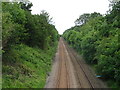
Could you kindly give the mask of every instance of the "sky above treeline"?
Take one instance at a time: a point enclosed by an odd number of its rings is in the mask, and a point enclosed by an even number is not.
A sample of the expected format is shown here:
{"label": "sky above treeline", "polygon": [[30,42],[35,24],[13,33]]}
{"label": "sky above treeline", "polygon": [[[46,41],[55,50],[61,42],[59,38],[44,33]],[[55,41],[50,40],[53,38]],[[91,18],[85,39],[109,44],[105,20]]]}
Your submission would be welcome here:
{"label": "sky above treeline", "polygon": [[85,13],[89,13],[98,12],[102,14],[106,14],[106,13],[109,9],[109,4],[110,4],[109,0],[28,0],[33,3],[32,12],[32,14],[41,14],[39,13],[43,10],[47,11],[50,15],[50,17],[53,17],[53,20],[52,21],[56,23],[54,24],[59,33],[60,34],[61,34],[66,30],[75,25],[74,22],[79,16]]}

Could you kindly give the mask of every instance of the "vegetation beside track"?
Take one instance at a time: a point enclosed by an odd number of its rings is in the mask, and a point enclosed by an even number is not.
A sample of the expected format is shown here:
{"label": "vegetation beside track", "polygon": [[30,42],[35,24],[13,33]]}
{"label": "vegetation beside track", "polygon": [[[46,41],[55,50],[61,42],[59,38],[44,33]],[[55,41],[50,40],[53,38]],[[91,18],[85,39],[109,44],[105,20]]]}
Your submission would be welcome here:
{"label": "vegetation beside track", "polygon": [[[120,29],[120,2],[116,2],[111,3],[112,8],[106,15],[102,15],[99,13],[95,12],[90,14],[88,13],[86,13],[80,16],[75,22],[76,25],[73,27],[69,29],[64,32],[63,36],[68,43],[74,48],[83,56],[87,63],[93,65],[96,71],[97,75],[101,75],[105,80],[108,80],[109,86],[112,87],[119,87],[120,85],[120,66],[119,68],[120,62],[120,45],[119,41]],[[114,83],[116,84],[113,84]]]}
{"label": "vegetation beside track", "polygon": [[2,17],[2,39],[3,37],[2,43],[3,45],[2,50],[3,54],[3,58],[2,63],[3,61],[2,69],[3,79],[2,77],[3,82],[2,84],[3,88],[42,88],[44,87],[47,76],[47,73],[50,72],[51,68],[52,60],[55,54],[59,36],[57,31],[55,27],[52,23],[53,23],[51,17],[50,19],[50,15],[45,11],[42,11],[40,14],[36,15],[32,15],[31,12],[32,3],[28,2],[24,2],[8,3],[4,2],[3,4],[2,2],[2,12],[3,10]]}

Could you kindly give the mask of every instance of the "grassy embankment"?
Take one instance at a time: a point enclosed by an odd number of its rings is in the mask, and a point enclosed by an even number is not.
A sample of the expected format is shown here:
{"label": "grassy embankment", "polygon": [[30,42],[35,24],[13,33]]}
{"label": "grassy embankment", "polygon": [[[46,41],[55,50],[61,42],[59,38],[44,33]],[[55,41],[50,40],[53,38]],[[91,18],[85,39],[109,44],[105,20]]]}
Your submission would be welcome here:
{"label": "grassy embankment", "polygon": [[22,44],[20,45],[18,45],[12,46],[10,50],[3,54],[4,58],[3,63],[3,68],[2,66],[3,72],[3,88],[34,88],[43,88],[45,84],[47,76],[47,73],[50,72],[51,69],[52,59],[54,56],[56,49],[56,47],[52,47],[48,50],[44,51],[38,48],[32,48],[26,45]]}

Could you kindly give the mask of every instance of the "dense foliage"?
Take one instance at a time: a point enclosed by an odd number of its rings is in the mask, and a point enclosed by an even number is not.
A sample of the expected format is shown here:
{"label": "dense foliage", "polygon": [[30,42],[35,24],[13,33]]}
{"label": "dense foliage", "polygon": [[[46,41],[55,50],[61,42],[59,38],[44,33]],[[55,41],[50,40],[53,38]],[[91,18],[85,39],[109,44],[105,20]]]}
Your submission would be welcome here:
{"label": "dense foliage", "polygon": [[99,13],[84,14],[79,17],[75,22],[76,26],[73,27],[69,29],[64,32],[63,36],[68,43],[74,47],[79,53],[83,55],[84,59],[90,64],[92,64],[96,66],[96,70],[97,74],[101,75],[105,78],[109,80],[113,80],[119,84],[120,86],[120,45],[119,41],[120,29],[120,2],[116,2],[118,3],[112,3],[112,9],[105,15],[104,16],[99,14]]}
{"label": "dense foliage", "polygon": [[52,47],[48,50],[42,50],[38,48],[33,48],[23,44],[21,44],[17,45],[11,46],[11,48],[5,55],[7,56],[4,56],[5,61],[3,61],[3,68],[2,66],[3,71],[2,76],[3,74],[2,80],[3,78],[2,84],[3,82],[2,87],[5,88],[43,88],[46,83],[46,79],[51,69],[52,59],[54,55],[56,50],[55,49],[57,48]]}
{"label": "dense foliage", "polygon": [[[42,11],[40,15],[32,15],[30,10],[28,9],[33,5],[30,3],[26,4],[22,3],[4,3],[2,4],[3,10],[3,22],[2,20],[3,27],[3,31],[2,35],[3,39],[3,47],[7,47],[10,44],[23,43],[27,44],[31,46],[37,46],[42,49],[46,49],[46,47],[52,46],[54,41],[55,42],[58,38],[58,34],[57,30],[56,30],[54,25],[50,24],[51,23],[51,19],[46,11]],[[29,8],[28,7],[29,5]]]}
{"label": "dense foliage", "polygon": [[41,11],[41,13],[36,15],[32,15],[31,12],[32,3],[28,2],[29,3],[25,2],[26,3],[21,2],[17,3],[18,2],[14,3],[2,3],[2,12],[3,10],[2,17],[2,32],[3,56],[3,88],[7,88],[12,87],[17,88],[21,87],[25,88],[26,87],[32,88],[33,87],[40,88],[44,87],[45,82],[47,74],[50,70],[50,68],[52,61],[53,55],[55,54],[55,50],[57,45],[57,43],[59,36],[57,31],[55,27],[52,23],[52,20],[49,15],[46,11]]}

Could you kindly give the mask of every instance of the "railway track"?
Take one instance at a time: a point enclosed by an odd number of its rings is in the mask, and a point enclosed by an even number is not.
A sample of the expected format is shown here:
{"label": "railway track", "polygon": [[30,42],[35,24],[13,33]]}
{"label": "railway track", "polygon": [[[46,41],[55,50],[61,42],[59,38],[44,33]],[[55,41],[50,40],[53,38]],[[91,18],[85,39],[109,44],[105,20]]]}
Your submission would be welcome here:
{"label": "railway track", "polygon": [[69,88],[67,89],[72,88],[91,88],[89,89],[94,90],[94,88],[101,88],[101,87],[105,88],[104,84],[100,84],[102,83],[98,80],[97,81],[94,75],[93,76],[90,70],[89,71],[89,67],[87,67],[87,64],[81,61],[80,58],[77,57],[75,52],[71,49],[63,39],[64,38],[60,38],[58,50],[56,57],[56,59],[52,69],[52,72],[48,80],[47,80],[45,88]]}
{"label": "railway track", "polygon": [[[68,45],[64,42],[66,45],[65,46],[67,46],[66,48],[68,52],[70,57],[74,65],[74,69],[76,71],[76,78],[77,78],[79,85],[79,88],[92,88],[92,90],[94,89],[94,87],[89,79],[87,76],[83,68],[83,66],[81,65],[81,63],[78,61],[78,58],[77,59],[75,54],[71,52],[71,50]],[[84,77],[84,80],[85,80],[85,84],[84,81],[81,79],[81,76],[82,76],[82,78]],[[81,74],[83,74],[81,75]]]}
{"label": "railway track", "polygon": [[[56,83],[56,88],[69,88],[69,78],[68,67],[65,55],[64,52],[65,54],[64,49],[65,49],[63,45],[63,43],[61,40],[59,50],[60,52],[58,52],[62,55],[61,56],[59,59],[59,65],[58,69],[59,67],[58,71],[57,82],[56,81],[57,85]],[[60,49],[61,49],[62,50],[60,50]],[[64,77],[64,78],[63,79],[63,77]]]}

